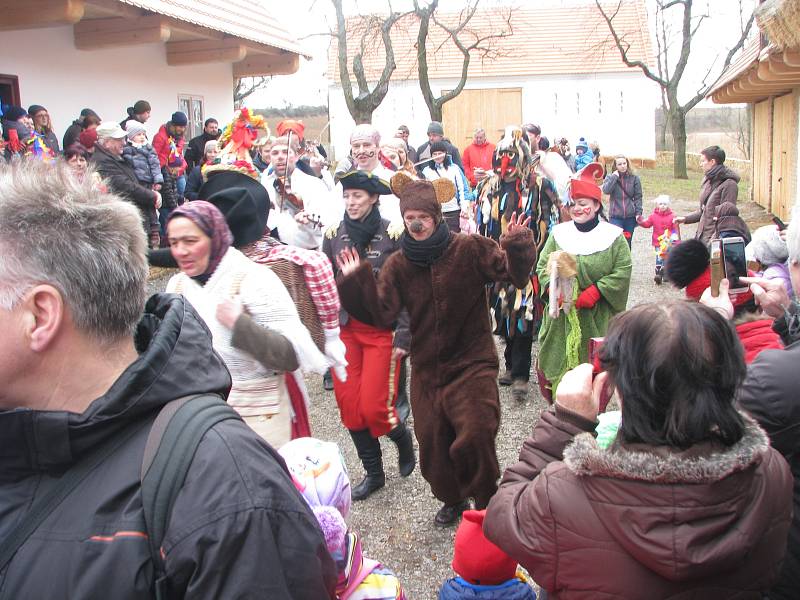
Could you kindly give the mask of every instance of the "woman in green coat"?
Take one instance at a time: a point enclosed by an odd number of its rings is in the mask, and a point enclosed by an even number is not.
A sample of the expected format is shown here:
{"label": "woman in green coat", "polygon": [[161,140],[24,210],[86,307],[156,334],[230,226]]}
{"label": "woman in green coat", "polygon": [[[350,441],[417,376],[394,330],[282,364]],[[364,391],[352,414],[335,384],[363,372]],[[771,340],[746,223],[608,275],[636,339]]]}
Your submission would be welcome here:
{"label": "woman in green coat", "polygon": [[600,219],[601,209],[601,190],[595,182],[596,173],[591,164],[579,173],[578,178],[570,180],[568,209],[572,220],[557,225],[553,228],[537,264],[537,272],[544,298],[548,305],[539,334],[538,380],[544,397],[552,402],[557,385],[564,373],[581,363],[588,362],[588,345],[591,338],[604,336],[612,317],[626,308],[632,268],[631,254],[621,228]]}

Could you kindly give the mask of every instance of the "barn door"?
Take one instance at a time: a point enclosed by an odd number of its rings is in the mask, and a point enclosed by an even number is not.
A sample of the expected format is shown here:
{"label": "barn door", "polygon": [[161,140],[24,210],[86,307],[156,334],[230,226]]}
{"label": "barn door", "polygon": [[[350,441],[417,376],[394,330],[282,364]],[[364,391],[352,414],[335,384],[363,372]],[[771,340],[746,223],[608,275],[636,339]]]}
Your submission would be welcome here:
{"label": "barn door", "polygon": [[753,178],[753,200],[767,210],[771,210],[770,201],[771,173],[770,162],[771,164],[770,138],[772,134],[772,128],[769,120],[770,114],[770,99],[755,104],[753,114],[753,149],[752,156]]}
{"label": "barn door", "polygon": [[474,131],[478,126],[486,130],[488,140],[494,143],[498,141],[507,125],[521,125],[522,114],[521,101],[521,88],[500,88],[498,89],[476,89],[464,90],[455,98],[443,106],[443,123],[446,136],[461,150],[471,143]]}
{"label": "barn door", "polygon": [[772,170],[772,212],[785,220],[790,219],[793,199],[792,195],[794,190],[794,175],[796,155],[795,141],[797,137],[797,114],[795,106],[795,94],[788,94],[774,99]]}

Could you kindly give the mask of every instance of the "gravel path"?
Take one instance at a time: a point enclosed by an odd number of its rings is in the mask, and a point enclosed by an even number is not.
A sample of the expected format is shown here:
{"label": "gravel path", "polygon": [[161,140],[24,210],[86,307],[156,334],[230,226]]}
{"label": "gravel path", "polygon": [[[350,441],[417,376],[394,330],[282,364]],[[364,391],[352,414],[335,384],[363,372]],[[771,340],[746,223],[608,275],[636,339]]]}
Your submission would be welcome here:
{"label": "gravel path", "polygon": [[[386,438],[382,438],[387,485],[365,501],[354,503],[348,522],[351,528],[361,534],[366,555],[384,562],[398,574],[409,599],[435,599],[442,581],[453,576],[451,564],[455,527],[440,530],[433,525],[433,516],[441,505],[432,495],[418,468],[406,479],[398,475],[396,447]],[[497,453],[502,471],[517,459],[519,449],[538,419],[539,413],[547,407],[532,379],[529,401],[521,405],[514,403],[507,387],[500,387],[501,409],[501,423],[497,443]],[[315,437],[336,442],[342,450],[354,484],[361,480],[363,470],[352,443],[340,422],[333,392],[324,392],[320,375],[306,378],[312,402],[310,417]],[[633,244],[634,266],[628,306],[680,296],[679,292],[668,285],[656,286],[653,282],[654,257],[650,244],[650,230],[636,229]],[[160,271],[151,279],[150,286],[153,292],[163,290],[171,271]],[[696,200],[677,200],[672,206],[676,214],[685,214],[695,207]],[[684,238],[692,235],[695,226],[683,227]],[[645,213],[649,214],[652,203],[647,200]],[[413,415],[407,422],[413,429]]]}

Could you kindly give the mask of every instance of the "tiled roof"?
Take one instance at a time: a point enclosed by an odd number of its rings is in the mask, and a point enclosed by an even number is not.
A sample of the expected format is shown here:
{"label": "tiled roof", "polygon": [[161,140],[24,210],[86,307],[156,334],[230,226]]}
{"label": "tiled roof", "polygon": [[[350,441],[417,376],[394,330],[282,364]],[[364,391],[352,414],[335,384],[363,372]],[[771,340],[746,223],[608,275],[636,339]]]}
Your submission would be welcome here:
{"label": "tiled roof", "polygon": [[274,3],[268,8],[258,0],[172,0],[119,0],[120,2],[196,25],[218,31],[247,40],[299,54],[307,54],[286,30],[281,23],[272,16],[270,8],[275,8]]}
{"label": "tiled roof", "polygon": [[[514,9],[511,17],[512,35],[493,41],[500,51],[500,56],[485,60],[473,53],[468,72],[469,78],[569,74],[590,74],[628,71],[594,2],[586,2],[579,5],[550,7],[541,5]],[[655,64],[651,46],[646,12],[641,0],[624,1],[613,22],[616,29],[631,46],[629,58],[642,60],[649,65]],[[432,22],[427,42],[429,78],[436,79],[461,77],[462,54],[441,29]],[[407,15],[392,28],[392,38],[397,68],[392,77],[394,81],[417,78],[416,43],[418,20],[415,15]],[[464,39],[469,40],[469,34],[481,36],[508,28],[504,19],[508,9],[496,8],[477,11],[464,33]],[[364,65],[368,80],[377,81],[383,68],[385,55],[380,35],[375,33],[367,38]],[[362,17],[348,18],[348,51],[350,67],[364,27]],[[337,44],[334,37],[329,54],[328,75],[338,82]],[[456,12],[438,16],[444,23],[455,24],[459,16]],[[609,14],[616,9],[617,2],[604,7]]]}

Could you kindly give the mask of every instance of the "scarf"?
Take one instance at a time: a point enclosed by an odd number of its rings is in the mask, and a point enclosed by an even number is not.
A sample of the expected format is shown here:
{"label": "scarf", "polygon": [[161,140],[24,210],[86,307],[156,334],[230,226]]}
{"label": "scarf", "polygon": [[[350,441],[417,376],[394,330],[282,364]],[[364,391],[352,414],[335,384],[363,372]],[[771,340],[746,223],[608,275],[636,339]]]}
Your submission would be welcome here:
{"label": "scarf", "polygon": [[429,267],[442,256],[449,244],[450,240],[450,231],[445,222],[441,221],[430,237],[425,240],[418,241],[411,237],[405,230],[400,237],[400,243],[402,252],[411,263],[421,267]]}
{"label": "scarf", "polygon": [[360,220],[355,220],[350,218],[346,211],[344,214],[344,223],[347,234],[362,258],[365,254],[366,250],[370,243],[381,227],[381,217],[380,212],[374,205],[369,213]]}
{"label": "scarf", "polygon": [[706,172],[705,176],[705,180],[710,182],[714,181],[719,174],[725,169],[724,165],[716,165],[710,169]]}
{"label": "scarf", "polygon": [[593,219],[584,223],[580,223],[576,222],[574,223],[577,230],[583,232],[588,232],[594,229],[599,223],[599,211]]}
{"label": "scarf", "polygon": [[205,284],[214,272],[233,241],[233,236],[226,222],[225,218],[216,206],[206,201],[199,200],[186,203],[172,211],[167,223],[173,219],[179,217],[188,218],[211,239],[211,245],[209,262],[205,272],[192,278],[201,285]]}

